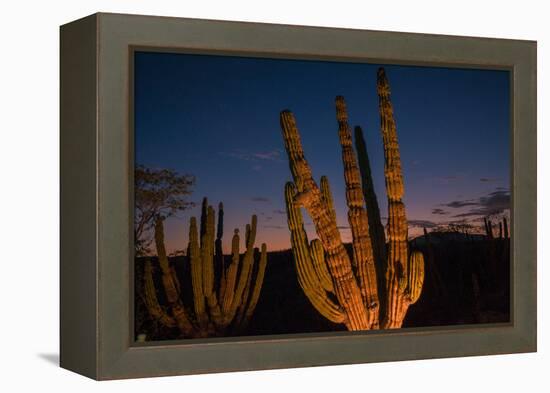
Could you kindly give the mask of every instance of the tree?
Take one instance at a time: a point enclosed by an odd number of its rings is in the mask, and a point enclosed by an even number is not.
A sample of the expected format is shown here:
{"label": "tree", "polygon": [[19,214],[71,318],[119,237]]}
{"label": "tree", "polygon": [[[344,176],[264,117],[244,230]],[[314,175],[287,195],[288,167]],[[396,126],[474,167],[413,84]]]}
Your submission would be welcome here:
{"label": "tree", "polygon": [[136,256],[146,255],[150,251],[149,247],[153,239],[152,235],[154,226],[157,219],[165,219],[171,216],[175,216],[180,212],[195,205],[187,198],[192,192],[192,188],[195,183],[195,177],[188,174],[180,174],[176,171],[169,169],[151,169],[139,164],[135,169],[134,177],[135,187],[135,208],[134,227],[135,249]]}

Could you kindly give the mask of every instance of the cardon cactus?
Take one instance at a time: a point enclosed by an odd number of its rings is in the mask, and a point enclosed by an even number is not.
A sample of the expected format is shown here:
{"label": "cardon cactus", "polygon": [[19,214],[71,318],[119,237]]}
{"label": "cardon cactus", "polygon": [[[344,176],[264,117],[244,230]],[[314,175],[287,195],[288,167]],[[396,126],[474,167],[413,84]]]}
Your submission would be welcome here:
{"label": "cardon cactus", "polygon": [[232,253],[230,263],[225,267],[221,246],[223,231],[223,204],[219,204],[217,232],[215,226],[215,210],[210,206],[204,198],[201,217],[200,240],[195,216],[190,219],[188,254],[186,262],[190,263],[190,270],[193,301],[185,301],[181,284],[174,268],[167,257],[164,242],[164,231],[162,219],[157,219],[155,227],[155,240],[166,304],[160,304],[153,276],[153,264],[150,260],[146,261],[144,269],[144,285],[145,303],[151,317],[166,327],[177,327],[184,338],[219,336],[226,334],[229,329],[239,332],[245,328],[253,313],[259,298],[267,263],[267,251],[266,244],[262,244],[259,260],[255,263],[255,256],[258,252],[254,245],[256,235],[257,217],[253,214],[251,223],[247,224],[245,240],[246,249],[242,257],[239,250],[240,244],[239,230],[235,229],[232,241]]}
{"label": "cardon cactus", "polygon": [[[348,211],[348,220],[352,236],[352,256],[346,251],[338,229],[328,180],[322,176],[320,188],[314,180],[311,169],[305,157],[294,115],[289,111],[283,111],[280,116],[282,131],[294,183],[287,183],[285,193],[288,222],[299,283],[315,308],[324,316],[333,322],[344,323],[348,330],[388,329],[401,327],[409,306],[417,301],[421,293],[424,277],[424,262],[422,253],[416,251],[409,253],[408,249],[406,212],[402,200],[404,189],[396,130],[388,83],[384,70],[378,69],[378,93],[385,161],[385,176],[388,201],[388,217],[387,234],[389,246],[385,261],[374,260],[386,254],[384,246],[376,243],[384,240],[378,232],[375,240],[369,226],[381,226],[378,214],[367,214],[366,200],[372,202],[373,194],[369,168],[359,168],[353,147],[344,98],[339,95],[336,99],[336,110],[342,154]],[[305,208],[312,220],[319,239],[308,243],[300,208]],[[385,282],[384,288],[378,288],[378,281]],[[384,275],[385,280],[377,280],[377,275]],[[360,154],[366,154],[366,149],[359,148]],[[369,163],[364,158],[359,161]]]}

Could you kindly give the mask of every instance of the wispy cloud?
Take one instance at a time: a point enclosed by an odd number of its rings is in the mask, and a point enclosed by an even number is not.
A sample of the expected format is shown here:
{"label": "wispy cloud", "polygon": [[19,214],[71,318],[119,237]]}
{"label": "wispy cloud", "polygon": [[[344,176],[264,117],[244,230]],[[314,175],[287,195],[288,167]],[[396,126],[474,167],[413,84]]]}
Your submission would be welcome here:
{"label": "wispy cloud", "polygon": [[272,211],[274,212],[272,213],[282,215],[286,215],[286,211],[281,209],[277,209]]}
{"label": "wispy cloud", "polygon": [[443,204],[440,206],[443,206],[451,208],[460,208],[470,206],[475,206],[478,204],[475,200],[471,199],[467,200],[458,200]]}
{"label": "wispy cloud", "polygon": [[282,149],[275,149],[268,151],[260,151],[254,152],[238,149],[236,149],[229,152],[220,152],[219,154],[223,156],[245,161],[256,161],[254,162],[263,161],[283,161],[281,157],[282,153]]}
{"label": "wispy cloud", "polygon": [[479,179],[480,182],[497,182],[501,180],[500,178],[488,178],[484,177]]}
{"label": "wispy cloud", "polygon": [[252,153],[252,157],[253,157],[259,160],[271,160],[269,161],[279,160],[281,155],[281,150],[277,149],[274,150],[266,152],[260,152]]}
{"label": "wispy cloud", "polygon": [[446,215],[450,213],[440,208],[435,208],[432,210],[432,214],[437,215]]}
{"label": "wispy cloud", "polygon": [[497,187],[493,192],[488,193],[488,194],[477,199],[457,200],[441,205],[456,209],[467,207],[469,207],[468,211],[453,215],[456,218],[462,218],[480,216],[486,216],[500,214],[510,208],[510,191],[501,187]]}

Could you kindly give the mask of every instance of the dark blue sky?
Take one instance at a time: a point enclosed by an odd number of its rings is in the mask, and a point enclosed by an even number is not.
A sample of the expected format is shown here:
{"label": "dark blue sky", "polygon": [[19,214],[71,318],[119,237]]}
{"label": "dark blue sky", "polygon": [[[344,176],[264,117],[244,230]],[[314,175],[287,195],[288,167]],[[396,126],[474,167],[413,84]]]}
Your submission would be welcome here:
{"label": "dark blue sky", "polygon": [[[292,110],[297,120],[306,156],[317,178],[326,174],[332,186],[339,222],[343,226],[347,226],[343,173],[334,104],[335,95],[343,95],[347,103],[350,124],[363,126],[382,215],[386,217],[386,201],[383,171],[383,152],[379,124],[376,71],[380,64],[366,64],[140,52],[135,55],[135,144],[136,162],[150,167],[169,168],[195,175],[197,180],[192,199],[198,203],[206,195],[212,203],[225,202],[225,247],[230,241],[231,228],[243,228],[252,213],[259,216],[258,242],[266,241],[270,249],[286,248],[289,242],[284,212],[284,183],[291,180],[279,124],[279,112],[284,109]],[[412,234],[416,234],[421,226],[464,219],[473,220],[486,213],[499,213],[509,200],[509,72],[498,71],[384,65],[391,87],[405,182],[405,200]],[[198,209],[192,209],[167,223],[167,241],[169,250],[186,248],[188,217],[198,214]],[[349,240],[349,231],[343,229],[343,238]]]}

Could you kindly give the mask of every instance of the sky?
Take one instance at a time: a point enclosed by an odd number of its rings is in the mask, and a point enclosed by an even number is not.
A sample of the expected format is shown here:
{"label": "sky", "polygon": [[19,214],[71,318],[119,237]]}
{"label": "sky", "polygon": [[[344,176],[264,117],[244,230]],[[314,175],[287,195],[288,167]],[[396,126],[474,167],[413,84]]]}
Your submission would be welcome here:
{"label": "sky", "polygon": [[[223,201],[225,217],[224,250],[229,250],[234,227],[243,231],[252,214],[258,215],[257,245],[266,241],[269,250],[288,249],[290,242],[284,203],[284,184],[292,180],[279,124],[279,112],[289,108],[295,115],[306,157],[317,180],[324,174],[329,178],[343,241],[350,241],[342,164],[334,102],[336,95],[344,95],[347,104],[350,126],[360,125],[365,136],[375,189],[384,223],[387,211],[384,177],[384,162],[376,86],[376,74],[379,64],[251,58],[244,57],[137,52],[134,61],[135,163],[153,168],[167,168],[195,176],[196,182],[190,199],[197,206],[165,221],[166,247],[171,252],[187,248],[189,217],[200,215],[200,202],[205,196],[214,207]],[[510,84],[508,71],[383,65],[389,80],[402,162],[410,238],[421,234],[423,226],[429,229],[461,220],[478,225],[481,217],[491,214],[506,214],[510,201]],[[316,237],[313,225],[304,212],[309,239]]]}

